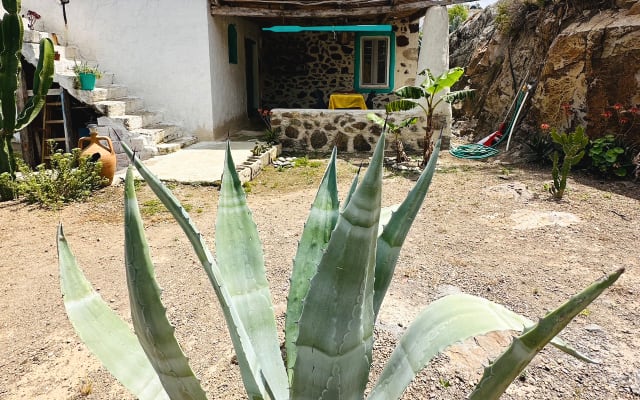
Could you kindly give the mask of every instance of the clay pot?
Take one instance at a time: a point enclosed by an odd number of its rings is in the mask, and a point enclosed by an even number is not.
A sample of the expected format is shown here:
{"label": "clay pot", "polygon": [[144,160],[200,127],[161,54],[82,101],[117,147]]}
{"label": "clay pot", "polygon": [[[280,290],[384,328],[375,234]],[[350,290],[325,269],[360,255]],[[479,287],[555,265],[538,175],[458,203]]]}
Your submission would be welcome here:
{"label": "clay pot", "polygon": [[105,136],[98,136],[98,132],[94,129],[90,127],[91,131],[89,137],[79,138],[78,146],[81,150],[81,157],[90,157],[95,161],[99,161],[102,163],[101,176],[108,179],[108,183],[105,183],[105,186],[111,185],[116,169],[116,156],[111,139]]}

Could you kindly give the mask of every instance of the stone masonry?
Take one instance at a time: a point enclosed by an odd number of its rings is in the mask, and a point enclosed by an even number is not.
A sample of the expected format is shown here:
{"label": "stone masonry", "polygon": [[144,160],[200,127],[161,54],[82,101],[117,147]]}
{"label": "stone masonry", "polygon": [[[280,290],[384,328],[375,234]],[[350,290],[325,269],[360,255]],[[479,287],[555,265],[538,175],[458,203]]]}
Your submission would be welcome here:
{"label": "stone masonry", "polygon": [[[382,127],[371,121],[366,116],[373,111],[361,110],[327,110],[305,109],[273,109],[271,123],[274,129],[280,128],[282,133],[281,140],[283,151],[330,152],[335,145],[340,152],[371,152],[382,131]],[[390,116],[388,120],[398,125],[403,119],[415,116],[420,118],[418,123],[405,128],[401,132],[402,141],[407,152],[420,152],[423,145],[425,118],[421,112],[415,112],[397,113]],[[393,138],[390,134],[387,139],[387,149],[391,149]],[[384,119],[385,115],[383,110],[378,110],[374,113]]]}

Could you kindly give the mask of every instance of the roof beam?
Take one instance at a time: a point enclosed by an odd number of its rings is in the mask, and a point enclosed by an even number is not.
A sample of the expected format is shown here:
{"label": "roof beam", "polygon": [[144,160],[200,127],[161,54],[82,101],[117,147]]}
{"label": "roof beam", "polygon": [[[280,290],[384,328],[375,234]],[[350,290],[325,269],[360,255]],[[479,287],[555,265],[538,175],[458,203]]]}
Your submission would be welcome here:
{"label": "roof beam", "polygon": [[[368,16],[386,14],[405,14],[419,11],[434,6],[441,6],[471,2],[475,0],[424,0],[394,5],[365,6],[344,8],[324,8],[315,3],[336,3],[333,1],[320,1],[312,3],[303,3],[299,1],[266,1],[264,0],[259,3],[265,5],[254,7],[240,7],[232,5],[233,1],[227,1],[225,5],[217,5],[212,2],[211,11],[211,15],[240,16],[258,18],[272,18],[277,17],[300,18],[330,18]],[[299,7],[286,9],[272,7],[285,4],[296,5]],[[256,5],[256,1],[247,0],[238,2],[241,3]]]}

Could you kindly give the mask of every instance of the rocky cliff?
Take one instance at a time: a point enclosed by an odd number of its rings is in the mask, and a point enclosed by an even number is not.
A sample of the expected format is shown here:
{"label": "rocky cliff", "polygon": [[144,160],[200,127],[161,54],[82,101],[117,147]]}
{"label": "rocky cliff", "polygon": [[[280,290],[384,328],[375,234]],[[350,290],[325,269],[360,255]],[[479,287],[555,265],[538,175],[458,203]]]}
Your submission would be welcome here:
{"label": "rocky cliff", "polygon": [[466,80],[462,83],[478,90],[477,101],[465,105],[458,113],[477,119],[476,136],[483,136],[495,130],[504,117],[520,85],[526,82],[532,85],[530,100],[525,106],[519,135],[529,134],[537,130],[542,122],[563,130],[574,128],[578,125],[586,126],[588,135],[594,137],[615,132],[627,145],[640,146],[640,17],[640,0],[605,0],[559,1],[501,0],[498,5],[489,7],[473,16],[450,36],[451,66],[466,66]]}

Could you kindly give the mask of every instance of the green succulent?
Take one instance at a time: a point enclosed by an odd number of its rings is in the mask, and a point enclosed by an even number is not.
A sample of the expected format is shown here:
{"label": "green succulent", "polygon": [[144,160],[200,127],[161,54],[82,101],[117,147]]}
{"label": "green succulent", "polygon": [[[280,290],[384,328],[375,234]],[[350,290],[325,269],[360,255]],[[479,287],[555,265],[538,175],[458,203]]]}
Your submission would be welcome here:
{"label": "green succulent", "polygon": [[[391,280],[401,247],[425,197],[434,173],[440,144],[439,140],[425,170],[403,203],[386,210],[381,208],[384,138],[382,134],[365,176],[359,184],[357,174],[342,205],[338,202],[335,149],[313,204],[300,240],[292,272],[285,327],[286,362],[282,361],[276,325],[257,228],[252,218],[228,148],[216,222],[216,260],[205,244],[203,238],[177,200],[138,159],[132,158],[134,165],[187,235],[211,282],[222,308],[237,357],[245,389],[249,399],[364,399],[371,367],[375,320]],[[135,334],[107,305],[92,288],[77,265],[61,227],[58,231],[58,249],[62,290],[68,315],[79,335],[113,375],[139,399],[202,399],[207,398],[176,341],[162,304],[137,204],[131,167],[127,172],[125,194],[125,249],[128,286]],[[451,295],[435,301],[424,310],[408,328],[368,396],[369,400],[399,398],[409,383],[434,355],[456,342],[495,330],[514,330],[526,332],[487,370],[471,399],[496,399],[548,341],[569,353],[589,362],[554,336],[582,309],[618,278],[620,270],[576,296],[536,323],[485,299],[465,294]]]}

